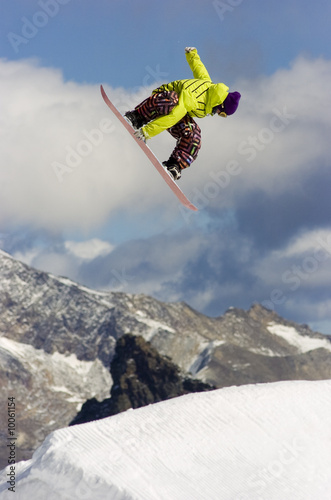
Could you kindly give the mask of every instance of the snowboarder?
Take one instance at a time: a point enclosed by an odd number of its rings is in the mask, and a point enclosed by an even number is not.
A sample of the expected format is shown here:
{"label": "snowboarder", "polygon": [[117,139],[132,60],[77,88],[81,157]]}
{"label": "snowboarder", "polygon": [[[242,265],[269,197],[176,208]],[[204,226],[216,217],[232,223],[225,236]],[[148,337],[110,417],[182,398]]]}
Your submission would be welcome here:
{"label": "snowboarder", "polygon": [[197,156],[201,146],[201,130],[193,118],[202,118],[209,114],[225,117],[233,114],[237,109],[241,96],[240,92],[228,92],[229,87],[222,83],[214,84],[200,58],[195,47],[185,47],[186,58],[193,73],[193,79],[179,80],[165,84],[152,91],[152,95],[136,106],[133,111],[128,111],[125,116],[136,130],[135,135],[140,139],[145,141],[166,130],[177,140],[176,146],[168,160],[163,163],[175,180],[180,179],[182,170],[190,166]]}

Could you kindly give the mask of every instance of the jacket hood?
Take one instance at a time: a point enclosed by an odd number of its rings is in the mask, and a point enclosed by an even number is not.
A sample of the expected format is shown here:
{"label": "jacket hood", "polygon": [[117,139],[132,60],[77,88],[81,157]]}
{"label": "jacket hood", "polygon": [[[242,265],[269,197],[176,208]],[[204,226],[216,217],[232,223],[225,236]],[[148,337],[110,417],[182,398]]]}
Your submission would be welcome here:
{"label": "jacket hood", "polygon": [[229,87],[222,83],[217,83],[219,84],[213,84],[208,90],[208,97],[206,105],[206,114],[210,114],[211,113],[213,108],[218,105],[224,102],[228,94]]}

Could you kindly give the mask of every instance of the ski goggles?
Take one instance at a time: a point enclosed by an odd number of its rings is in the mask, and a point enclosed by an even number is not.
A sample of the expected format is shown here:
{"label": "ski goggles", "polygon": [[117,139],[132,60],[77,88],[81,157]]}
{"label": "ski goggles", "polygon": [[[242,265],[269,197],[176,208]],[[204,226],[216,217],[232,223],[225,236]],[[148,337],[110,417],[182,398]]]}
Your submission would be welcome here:
{"label": "ski goggles", "polygon": [[225,107],[224,108],[224,103],[223,103],[218,106],[217,107],[217,112],[219,116],[226,118],[227,116],[226,112],[224,111]]}

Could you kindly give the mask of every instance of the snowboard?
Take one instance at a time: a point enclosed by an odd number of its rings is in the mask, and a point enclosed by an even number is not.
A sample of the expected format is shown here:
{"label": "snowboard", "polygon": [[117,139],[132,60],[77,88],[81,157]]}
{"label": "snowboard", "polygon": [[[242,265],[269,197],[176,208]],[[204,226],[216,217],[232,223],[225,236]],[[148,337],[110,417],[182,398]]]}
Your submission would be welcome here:
{"label": "snowboard", "polygon": [[100,88],[102,96],[106,104],[127,130],[157,170],[181,203],[187,208],[194,211],[198,210],[187,198],[178,186],[174,180],[171,175],[167,170],[160,162],[151,150],[144,141],[138,139],[134,134],[134,130],[132,126],[126,120],[121,114],[110,100],[107,95],[102,85],[101,84]]}

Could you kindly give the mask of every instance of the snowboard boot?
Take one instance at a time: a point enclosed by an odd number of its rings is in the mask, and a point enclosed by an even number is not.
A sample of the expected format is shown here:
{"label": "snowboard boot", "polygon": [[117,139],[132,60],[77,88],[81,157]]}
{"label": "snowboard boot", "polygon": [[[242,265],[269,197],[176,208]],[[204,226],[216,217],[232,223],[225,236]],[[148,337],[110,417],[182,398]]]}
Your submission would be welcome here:
{"label": "snowboard boot", "polygon": [[175,180],[179,180],[181,177],[181,168],[172,160],[167,160],[162,163],[167,169],[173,178]]}
{"label": "snowboard boot", "polygon": [[125,118],[131,123],[132,127],[136,129],[140,129],[144,124],[145,126],[145,122],[144,118],[139,115],[137,111],[133,110],[135,111],[129,111],[124,114]]}

